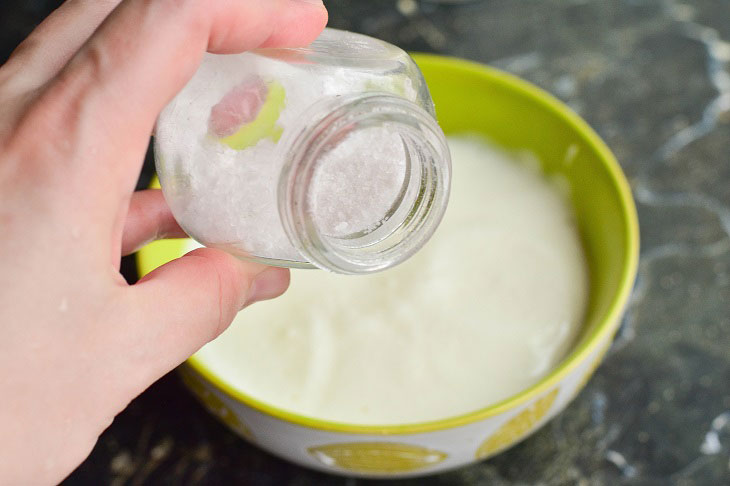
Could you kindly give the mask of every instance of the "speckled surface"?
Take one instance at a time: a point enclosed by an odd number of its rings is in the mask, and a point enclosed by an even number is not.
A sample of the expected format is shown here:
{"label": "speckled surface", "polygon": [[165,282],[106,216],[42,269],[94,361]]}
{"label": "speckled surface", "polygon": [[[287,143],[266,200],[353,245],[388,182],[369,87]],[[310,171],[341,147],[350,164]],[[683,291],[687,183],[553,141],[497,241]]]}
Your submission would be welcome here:
{"label": "speckled surface", "polygon": [[[593,126],[615,152],[629,177],[637,201],[643,237],[639,279],[618,339],[592,381],[569,408],[530,439],[492,460],[432,478],[386,483],[394,485],[667,485],[730,485],[730,0],[695,0],[684,3],[668,0],[487,0],[447,6],[409,0],[391,1],[331,0],[331,25],[381,37],[409,49],[449,54],[488,63],[528,79],[564,100]],[[175,376],[165,377],[131,404],[102,437],[89,459],[67,479],[66,484],[131,484],[374,485],[378,482],[336,478],[298,468],[251,447],[216,422],[182,389]],[[39,0],[6,0],[0,8],[0,56],[5,54],[55,2]],[[135,278],[127,259],[126,276]]]}

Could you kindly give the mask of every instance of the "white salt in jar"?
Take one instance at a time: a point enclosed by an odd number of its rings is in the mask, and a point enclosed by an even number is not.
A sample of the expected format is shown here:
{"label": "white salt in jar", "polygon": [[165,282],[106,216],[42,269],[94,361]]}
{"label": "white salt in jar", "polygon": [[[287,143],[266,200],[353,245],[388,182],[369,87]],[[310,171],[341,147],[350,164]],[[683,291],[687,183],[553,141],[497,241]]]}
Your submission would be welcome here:
{"label": "white salt in jar", "polygon": [[162,112],[157,123],[154,145],[157,171],[166,200],[179,224],[190,236],[206,246],[220,248],[242,258],[288,267],[317,267],[340,273],[367,273],[391,267],[410,257],[431,237],[447,206],[450,181],[450,156],[443,133],[435,121],[433,104],[419,69],[404,51],[387,43],[358,34],[328,29],[308,48],[265,49],[234,55],[206,55],[196,75]]}

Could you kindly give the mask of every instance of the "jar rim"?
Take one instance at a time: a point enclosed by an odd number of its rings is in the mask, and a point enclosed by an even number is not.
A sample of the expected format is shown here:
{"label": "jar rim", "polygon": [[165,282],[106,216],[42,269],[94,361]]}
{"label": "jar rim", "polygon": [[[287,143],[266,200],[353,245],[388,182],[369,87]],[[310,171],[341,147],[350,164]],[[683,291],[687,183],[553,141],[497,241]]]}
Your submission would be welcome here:
{"label": "jar rim", "polygon": [[[281,219],[287,235],[296,249],[316,267],[342,274],[362,274],[380,271],[401,263],[418,251],[430,238],[441,221],[447,205],[450,190],[451,170],[450,154],[444,135],[433,116],[415,103],[395,95],[379,92],[339,97],[322,101],[313,107],[312,119],[317,121],[298,134],[290,145],[278,185],[278,205]],[[353,132],[384,125],[394,129],[403,142],[408,166],[414,170],[407,171],[409,198],[400,200],[401,206],[391,215],[387,225],[346,239],[325,234],[313,220],[311,202],[314,174],[324,154]]]}

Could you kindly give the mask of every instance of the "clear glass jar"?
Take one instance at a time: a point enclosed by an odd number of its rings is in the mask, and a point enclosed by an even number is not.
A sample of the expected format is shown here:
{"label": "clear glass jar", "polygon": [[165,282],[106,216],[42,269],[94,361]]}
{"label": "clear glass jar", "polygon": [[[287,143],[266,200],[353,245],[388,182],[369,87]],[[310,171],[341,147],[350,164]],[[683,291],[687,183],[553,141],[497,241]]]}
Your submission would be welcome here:
{"label": "clear glass jar", "polygon": [[367,273],[391,267],[410,257],[430,238],[439,223],[447,205],[450,184],[450,156],[443,133],[436,122],[433,105],[425,82],[414,61],[402,50],[385,42],[349,32],[328,29],[308,48],[264,49],[233,55],[206,55],[196,75],[162,112],[157,123],[154,146],[157,171],[166,200],[181,227],[195,240],[245,258],[279,266],[319,268],[347,274]]}

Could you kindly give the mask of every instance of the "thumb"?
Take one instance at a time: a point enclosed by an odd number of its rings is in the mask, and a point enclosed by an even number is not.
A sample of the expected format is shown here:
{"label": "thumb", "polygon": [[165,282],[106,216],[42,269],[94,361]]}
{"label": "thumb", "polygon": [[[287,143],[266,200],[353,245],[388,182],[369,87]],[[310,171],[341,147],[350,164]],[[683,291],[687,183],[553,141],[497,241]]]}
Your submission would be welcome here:
{"label": "thumb", "polygon": [[[139,318],[134,326],[140,326],[134,333],[139,346],[136,351],[136,364],[146,368],[144,374],[151,373],[150,383],[182,362],[204,345],[225,330],[238,312],[244,307],[256,301],[274,298],[282,294],[289,285],[289,270],[281,268],[269,267],[259,264],[242,261],[220,250],[201,248],[193,251],[154,270],[129,289],[134,295],[133,301]],[[148,365],[140,364],[140,358],[144,361],[150,361]]]}

